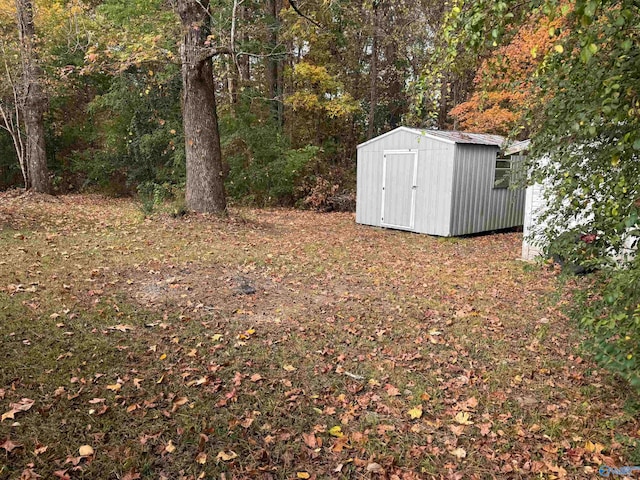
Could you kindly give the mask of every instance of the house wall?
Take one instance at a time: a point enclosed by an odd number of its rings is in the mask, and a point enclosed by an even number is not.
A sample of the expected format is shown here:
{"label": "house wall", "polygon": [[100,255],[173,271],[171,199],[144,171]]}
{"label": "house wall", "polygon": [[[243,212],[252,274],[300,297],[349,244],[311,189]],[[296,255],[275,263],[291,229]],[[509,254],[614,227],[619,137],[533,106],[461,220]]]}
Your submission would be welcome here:
{"label": "house wall", "polygon": [[457,144],[455,150],[454,176],[452,198],[452,205],[450,235],[455,236],[509,228],[523,225],[524,215],[525,193],[523,189],[516,190],[510,189],[494,189],[495,173],[495,164],[498,148],[493,146],[464,144]]}
{"label": "house wall", "polygon": [[448,236],[451,210],[451,195],[453,176],[453,163],[454,145],[443,141],[405,130],[398,130],[358,148],[357,157],[357,179],[356,222],[368,225],[381,226],[383,171],[383,156],[385,150],[418,150],[418,161],[414,232]]}
{"label": "house wall", "polygon": [[539,218],[541,210],[544,205],[544,187],[537,183],[526,188],[526,194],[524,220],[523,231],[522,258],[525,260],[533,260],[541,254],[540,237],[536,232],[545,228]]}

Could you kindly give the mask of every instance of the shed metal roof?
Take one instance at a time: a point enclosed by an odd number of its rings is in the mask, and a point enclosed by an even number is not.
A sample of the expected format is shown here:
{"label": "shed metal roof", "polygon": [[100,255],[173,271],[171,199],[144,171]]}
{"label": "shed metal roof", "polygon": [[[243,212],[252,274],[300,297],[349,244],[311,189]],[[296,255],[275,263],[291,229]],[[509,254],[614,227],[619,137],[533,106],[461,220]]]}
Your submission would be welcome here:
{"label": "shed metal roof", "polygon": [[507,155],[510,155],[523,152],[524,151],[528,150],[530,144],[530,140],[528,138],[527,140],[519,141],[513,143],[507,147],[504,153]]}
{"label": "shed metal roof", "polygon": [[408,131],[415,134],[426,136],[452,144],[470,144],[494,146],[500,147],[504,144],[505,138],[499,135],[484,134],[455,131],[447,131],[427,129],[419,129],[406,127],[402,126],[371,139],[357,146],[362,147],[389,135],[397,131]]}
{"label": "shed metal roof", "polygon": [[455,143],[466,144],[491,145],[501,147],[505,141],[504,137],[499,135],[487,134],[473,133],[457,131],[425,130],[418,130],[422,133],[450,140]]}

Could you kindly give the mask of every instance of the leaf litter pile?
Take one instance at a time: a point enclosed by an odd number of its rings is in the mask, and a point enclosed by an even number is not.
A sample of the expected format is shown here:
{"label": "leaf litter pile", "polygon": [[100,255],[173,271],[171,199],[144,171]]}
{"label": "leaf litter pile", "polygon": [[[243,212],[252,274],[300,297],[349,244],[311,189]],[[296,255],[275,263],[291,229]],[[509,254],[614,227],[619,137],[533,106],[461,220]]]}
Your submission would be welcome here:
{"label": "leaf litter pile", "polygon": [[593,364],[579,348],[581,335],[561,313],[568,296],[558,294],[557,271],[517,261],[522,236],[516,232],[450,240],[355,225],[352,214],[324,214],[287,210],[233,210],[226,220],[196,214],[182,219],[160,216],[144,220],[134,202],[90,196],[47,197],[4,194],[0,199],[0,478],[202,479],[378,478],[382,479],[597,478],[599,465],[620,466],[639,463],[637,406],[627,388]]}

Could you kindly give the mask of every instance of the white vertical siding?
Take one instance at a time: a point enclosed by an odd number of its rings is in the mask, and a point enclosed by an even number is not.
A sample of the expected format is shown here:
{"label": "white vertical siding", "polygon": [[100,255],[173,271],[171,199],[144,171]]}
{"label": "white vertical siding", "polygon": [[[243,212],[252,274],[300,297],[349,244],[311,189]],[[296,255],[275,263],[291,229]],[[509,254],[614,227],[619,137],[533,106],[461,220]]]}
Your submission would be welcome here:
{"label": "white vertical siding", "polygon": [[415,232],[441,236],[450,236],[451,202],[455,145],[422,137],[419,152],[416,197]]}
{"label": "white vertical siding", "polygon": [[522,258],[526,260],[532,260],[541,254],[540,239],[538,232],[544,229],[544,225],[539,219],[542,208],[544,205],[544,188],[541,184],[537,183],[526,188],[525,212],[524,217],[522,254]]}
{"label": "white vertical siding", "polygon": [[356,222],[367,225],[382,226],[382,209],[383,159],[384,151],[393,150],[418,150],[418,164],[415,201],[414,232],[445,236],[449,235],[451,207],[451,195],[453,176],[453,163],[454,145],[416,133],[400,130],[389,135],[380,138],[358,148],[357,157],[357,185]]}
{"label": "white vertical siding", "polygon": [[495,162],[498,148],[483,145],[457,144],[455,150],[454,183],[452,198],[451,235],[464,235],[519,226],[523,224],[525,194],[524,190],[500,189],[494,189]]}
{"label": "white vertical siding", "polygon": [[381,197],[383,161],[382,154],[371,148],[358,149],[357,156],[357,184],[356,207],[356,221],[361,224],[380,226],[381,222],[381,207],[382,195]]}

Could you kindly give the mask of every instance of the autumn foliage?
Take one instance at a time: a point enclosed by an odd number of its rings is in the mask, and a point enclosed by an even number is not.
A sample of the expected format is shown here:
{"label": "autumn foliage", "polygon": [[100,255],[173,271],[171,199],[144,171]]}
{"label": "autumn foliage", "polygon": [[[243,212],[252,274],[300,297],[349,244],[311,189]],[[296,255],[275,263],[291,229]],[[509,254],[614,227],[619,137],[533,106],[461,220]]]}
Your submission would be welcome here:
{"label": "autumn foliage", "polygon": [[559,40],[557,32],[562,25],[564,17],[532,16],[530,21],[520,27],[509,43],[499,48],[489,57],[483,61],[474,79],[475,90],[467,101],[458,105],[450,111],[450,115],[454,118],[461,130],[507,135],[517,128],[523,129],[523,116],[527,111],[536,110],[536,106],[540,101],[539,93],[535,89],[533,81],[537,70]]}

